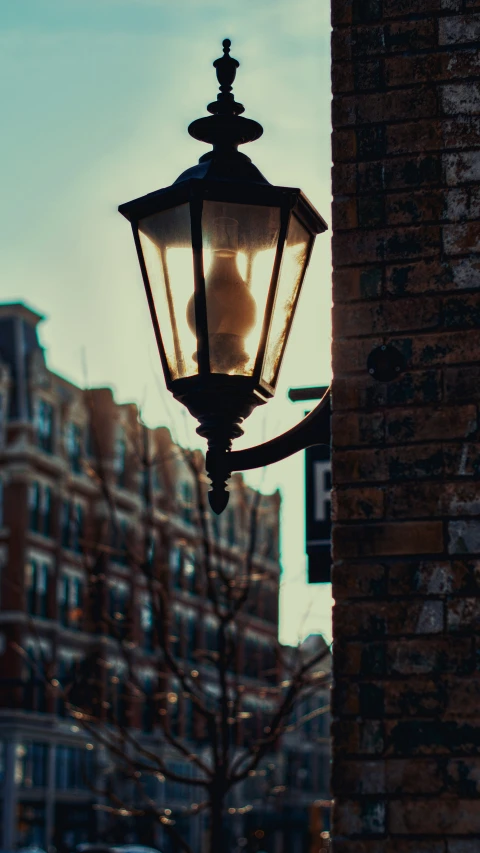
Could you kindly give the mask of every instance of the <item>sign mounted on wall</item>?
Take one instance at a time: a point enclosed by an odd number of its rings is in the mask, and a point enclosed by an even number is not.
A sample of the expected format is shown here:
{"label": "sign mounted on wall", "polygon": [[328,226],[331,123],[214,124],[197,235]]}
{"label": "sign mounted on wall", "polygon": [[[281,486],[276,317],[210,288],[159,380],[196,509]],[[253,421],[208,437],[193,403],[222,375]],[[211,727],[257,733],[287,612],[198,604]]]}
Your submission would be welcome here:
{"label": "sign mounted on wall", "polygon": [[[309,448],[305,452],[305,505],[306,551],[308,559],[308,583],[331,583],[331,446],[330,419],[329,415],[322,423],[322,435],[319,439],[322,443]],[[321,399],[328,389],[323,387],[293,389],[289,390],[289,397],[293,402]]]}

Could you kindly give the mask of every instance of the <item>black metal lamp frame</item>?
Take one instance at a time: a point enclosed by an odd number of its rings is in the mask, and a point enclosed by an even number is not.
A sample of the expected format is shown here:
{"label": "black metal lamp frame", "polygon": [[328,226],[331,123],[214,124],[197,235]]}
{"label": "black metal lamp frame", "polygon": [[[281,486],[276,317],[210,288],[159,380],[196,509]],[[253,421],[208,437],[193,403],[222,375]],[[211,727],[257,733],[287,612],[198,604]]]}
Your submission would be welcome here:
{"label": "black metal lamp frame", "polygon": [[[211,115],[193,122],[188,129],[191,136],[213,145],[213,150],[202,156],[198,164],[181,175],[173,185],[120,206],[119,210],[131,223],[140,266],[167,387],[199,422],[198,433],[208,440],[207,469],[213,483],[209,498],[213,510],[220,514],[228,503],[226,481],[233,471],[258,467],[283,458],[318,441],[315,437],[326,411],[324,400],[300,425],[279,438],[248,451],[231,451],[232,440],[243,434],[241,423],[254,409],[272,397],[281,362],[280,358],[272,386],[263,379],[262,374],[281,263],[291,218],[296,217],[309,235],[306,260],[286,331],[287,339],[316,234],[327,230],[327,224],[299,189],[272,186],[246,156],[238,151],[238,145],[258,139],[264,131],[257,122],[241,117],[244,107],[235,101],[231,89],[239,63],[229,55],[230,43],[228,39],[223,42],[225,55],[215,62],[220,88],[218,99],[207,107]],[[280,227],[262,330],[254,369],[251,376],[210,373],[209,345],[202,238],[202,211],[205,200],[277,208],[280,215]],[[189,204],[194,276],[194,298],[197,338],[197,375],[173,379],[169,367],[139,235],[139,222],[146,217],[183,205]]]}

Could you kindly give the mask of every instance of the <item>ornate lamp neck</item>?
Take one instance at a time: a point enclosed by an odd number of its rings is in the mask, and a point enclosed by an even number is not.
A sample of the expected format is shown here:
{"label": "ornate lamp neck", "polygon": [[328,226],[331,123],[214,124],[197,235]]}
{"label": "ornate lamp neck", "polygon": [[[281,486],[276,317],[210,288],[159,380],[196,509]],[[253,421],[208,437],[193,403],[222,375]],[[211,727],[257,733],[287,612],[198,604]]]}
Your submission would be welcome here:
{"label": "ornate lamp neck", "polygon": [[189,134],[195,139],[212,144],[215,150],[226,151],[236,150],[238,145],[257,140],[263,133],[263,127],[257,122],[240,116],[245,110],[243,105],[235,100],[232,90],[232,86],[240,63],[230,55],[231,40],[225,39],[223,43],[223,56],[217,59],[213,64],[216,70],[220,90],[217,96],[217,100],[210,103],[207,108],[211,115],[197,120],[191,123],[188,129]]}

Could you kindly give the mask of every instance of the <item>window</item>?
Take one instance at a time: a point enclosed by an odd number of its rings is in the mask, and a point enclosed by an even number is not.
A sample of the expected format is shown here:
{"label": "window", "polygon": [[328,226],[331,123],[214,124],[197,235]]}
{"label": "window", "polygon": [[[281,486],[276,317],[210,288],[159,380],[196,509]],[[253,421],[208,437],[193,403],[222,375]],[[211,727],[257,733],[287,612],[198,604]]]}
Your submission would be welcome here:
{"label": "window", "polygon": [[36,416],[36,425],[37,445],[44,451],[48,453],[53,453],[53,430],[54,410],[52,405],[44,400],[38,400]]}
{"label": "window", "polygon": [[191,524],[194,522],[194,501],[193,488],[191,483],[185,480],[181,485],[181,514],[183,519],[186,523]]}
{"label": "window", "polygon": [[230,546],[234,546],[236,542],[236,535],[235,514],[234,509],[229,509],[227,516],[227,541]]}
{"label": "window", "polygon": [[63,548],[67,548],[78,553],[82,553],[83,521],[83,508],[81,504],[72,501],[64,500],[62,506],[61,543]]}
{"label": "window", "polygon": [[65,716],[66,712],[65,703],[65,691],[71,684],[75,676],[76,668],[76,662],[70,658],[60,657],[57,662],[55,675],[60,685],[55,695],[56,701],[56,706],[55,713],[59,716]]}
{"label": "window", "polygon": [[82,579],[76,576],[64,575],[59,582],[59,621],[65,627],[75,630],[80,629],[83,616],[83,600],[84,592]]}
{"label": "window", "polygon": [[184,587],[191,592],[195,592],[195,560],[193,554],[186,554],[183,563],[183,577]]}
{"label": "window", "polygon": [[274,527],[268,526],[265,531],[265,556],[269,559],[274,560],[278,560],[278,540],[276,531]]}
{"label": "window", "polygon": [[110,629],[111,636],[118,638],[125,638],[128,627],[127,616],[128,604],[130,596],[130,592],[128,586],[117,583],[109,587],[109,615],[111,620]]}
{"label": "window", "polygon": [[173,614],[173,619],[170,628],[170,636],[171,652],[175,657],[180,657],[182,653],[181,648],[182,645],[181,640],[182,626],[180,613],[176,609]]}
{"label": "window", "polygon": [[23,668],[22,674],[23,694],[23,705],[25,710],[43,713],[46,709],[46,685],[45,662],[43,654],[40,649],[30,650],[28,659]]}
{"label": "window", "polygon": [[142,688],[144,695],[142,705],[142,730],[147,733],[152,732],[154,727],[155,713],[154,686],[153,676],[145,676],[143,679]]}
{"label": "window", "polygon": [[151,602],[147,599],[142,602],[140,612],[140,621],[143,634],[143,649],[147,652],[152,652],[154,649],[154,636],[153,611]]}
{"label": "window", "polygon": [[40,526],[40,487],[38,482],[32,482],[29,487],[29,529],[36,532],[39,532]]}
{"label": "window", "polygon": [[45,787],[47,783],[47,762],[48,748],[47,744],[30,742],[16,744],[15,757],[15,780],[16,784],[23,788],[32,788]]}
{"label": "window", "polygon": [[172,574],[172,583],[175,588],[181,588],[181,572],[183,555],[182,554],[182,549],[178,546],[173,546],[170,551],[169,560],[170,569]]}
{"label": "window", "polygon": [[278,620],[278,590],[276,586],[270,585],[265,585],[263,592],[263,617],[265,620],[276,624]]}
{"label": "window", "polygon": [[116,438],[114,446],[114,471],[116,475],[117,485],[122,487],[125,486],[126,476],[126,450],[127,452],[126,441],[122,438]]}
{"label": "window", "polygon": [[127,719],[128,697],[125,684],[121,675],[116,675],[112,672],[107,681],[107,702],[108,700],[107,717],[108,721],[117,725],[127,725]]}
{"label": "window", "polygon": [[94,752],[80,747],[62,746],[56,746],[55,765],[56,788],[59,790],[87,790],[93,780],[94,760]]}
{"label": "window", "polygon": [[52,531],[52,495],[50,487],[36,482],[32,482],[29,487],[29,495],[28,499],[29,507],[29,529],[45,536],[50,536]]}
{"label": "window", "polygon": [[45,835],[45,806],[36,802],[19,802],[17,805],[17,832],[16,839],[18,847],[35,847],[46,848]]}
{"label": "window", "polygon": [[110,540],[112,551],[112,560],[121,565],[126,565],[128,561],[127,556],[127,548],[128,526],[126,520],[123,519],[111,524],[111,531]]}
{"label": "window", "polygon": [[251,678],[258,678],[258,671],[259,667],[258,662],[258,643],[252,638],[246,637],[244,644],[244,674]]}
{"label": "window", "polygon": [[194,653],[197,647],[196,638],[196,625],[195,616],[192,614],[188,614],[184,620],[183,632],[185,640],[185,658],[192,661]]}
{"label": "window", "polygon": [[66,438],[66,442],[67,454],[71,469],[75,473],[82,473],[82,456],[83,432],[81,427],[77,424],[71,422],[67,425]]}
{"label": "window", "polygon": [[27,563],[25,567],[25,584],[26,608],[29,615],[38,616],[45,618],[47,615],[48,573],[48,564],[32,558]]}

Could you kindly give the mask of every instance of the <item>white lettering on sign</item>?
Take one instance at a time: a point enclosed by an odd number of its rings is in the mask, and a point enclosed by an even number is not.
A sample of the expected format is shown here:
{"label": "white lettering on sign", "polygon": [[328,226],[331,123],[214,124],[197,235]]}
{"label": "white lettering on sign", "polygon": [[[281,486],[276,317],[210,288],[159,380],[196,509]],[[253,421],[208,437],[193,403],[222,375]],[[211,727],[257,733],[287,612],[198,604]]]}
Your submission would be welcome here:
{"label": "white lettering on sign", "polygon": [[331,462],[327,460],[325,461],[318,461],[314,462],[314,521],[328,521],[330,517],[331,487]]}

